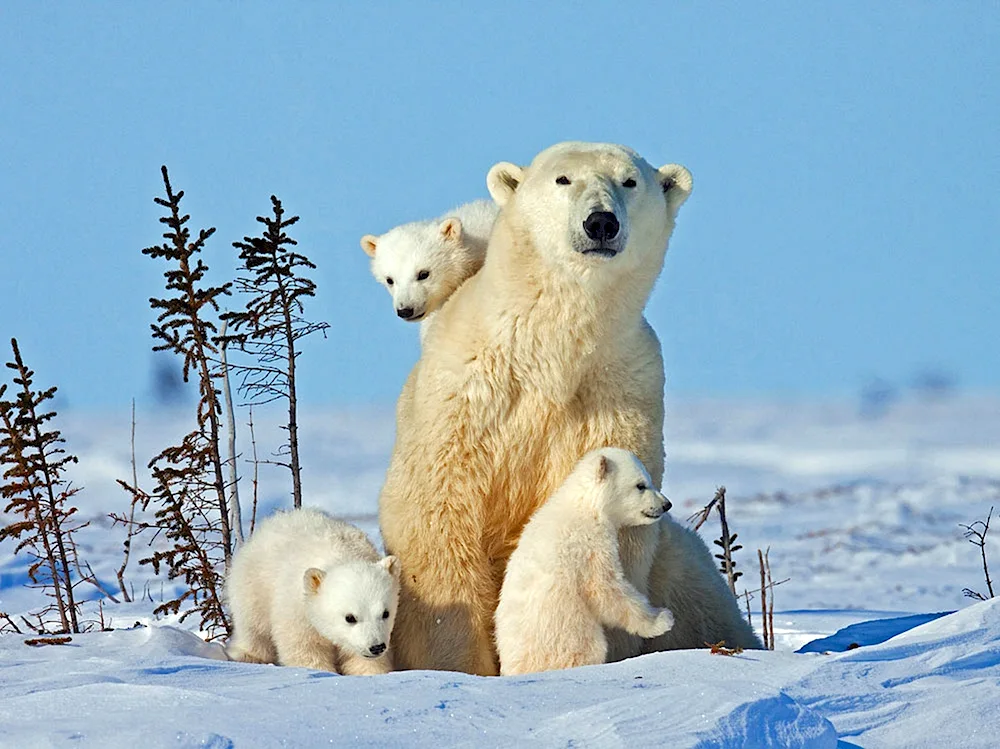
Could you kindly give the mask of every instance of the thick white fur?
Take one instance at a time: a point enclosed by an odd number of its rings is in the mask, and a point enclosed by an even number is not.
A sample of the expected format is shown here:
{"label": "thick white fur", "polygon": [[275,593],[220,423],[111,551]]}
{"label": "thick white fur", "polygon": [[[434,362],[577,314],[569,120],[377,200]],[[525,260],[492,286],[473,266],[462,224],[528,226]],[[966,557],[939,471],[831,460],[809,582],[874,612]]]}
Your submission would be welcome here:
{"label": "thick white fur", "polygon": [[[541,152],[527,168],[505,163],[495,165],[486,180],[492,196],[502,208],[491,236],[483,268],[459,287],[438,313],[424,340],[422,356],[408,378],[398,403],[395,449],[380,500],[380,524],[388,552],[398,555],[404,569],[395,642],[399,667],[450,669],[488,675],[499,672],[493,634],[494,615],[507,561],[527,520],[566,478],[580,457],[594,448],[615,445],[637,454],[658,488],[663,474],[663,368],[659,342],[642,313],[661,267],[678,210],[691,191],[691,173],[676,164],[656,169],[630,149],[611,144],[563,143]],[[621,530],[618,543],[627,579],[645,595],[657,537],[655,525]],[[582,221],[593,211],[613,212],[622,226],[618,236],[602,248],[588,240]],[[609,637],[609,660],[639,653],[642,639],[616,629]]]}
{"label": "thick white fur", "polygon": [[675,616],[674,626],[670,631],[644,643],[643,652],[653,652],[665,650],[702,648],[720,642],[731,648],[762,649],[762,644],[742,614],[737,601],[717,567],[716,561],[700,536],[694,531],[679,524],[666,515],[658,523],[659,539],[649,582],[649,597],[652,605],[668,607]]}
{"label": "thick white fur", "polygon": [[655,489],[645,468],[632,453],[612,447],[588,452],[558,490],[531,516],[508,563],[496,613],[496,638],[501,674],[510,675],[604,663],[608,653],[604,627],[616,627],[646,638],[664,634],[674,624],[669,609],[655,609],[625,577],[618,550],[618,532],[621,528],[651,525],[669,508],[669,502]]}
{"label": "thick white fur", "polygon": [[[422,321],[421,330],[422,340],[433,315],[447,300],[457,288],[482,267],[490,234],[499,210],[493,201],[481,200],[459,206],[437,219],[411,222],[396,227],[381,236],[365,235],[360,244],[370,258],[372,275],[390,292],[397,315],[402,310],[412,310],[412,316],[403,319],[413,322]],[[421,278],[421,274],[428,274],[427,278]]]}
{"label": "thick white fur", "polygon": [[[399,587],[399,565],[394,557],[381,558],[367,536],[357,528],[315,509],[302,509],[278,513],[264,520],[234,557],[225,587],[234,630],[226,651],[232,660],[314,668],[352,675],[386,673],[393,670],[389,644],[396,612]],[[348,614],[357,620],[353,625],[347,622]]]}

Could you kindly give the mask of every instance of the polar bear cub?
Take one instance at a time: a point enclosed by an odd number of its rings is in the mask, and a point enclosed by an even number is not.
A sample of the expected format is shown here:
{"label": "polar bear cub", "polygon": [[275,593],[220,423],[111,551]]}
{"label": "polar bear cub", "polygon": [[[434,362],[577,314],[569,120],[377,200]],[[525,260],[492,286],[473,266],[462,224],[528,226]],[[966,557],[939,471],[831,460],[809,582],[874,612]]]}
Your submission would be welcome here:
{"label": "polar bear cub", "polygon": [[226,593],[232,617],[233,634],[226,648],[232,660],[313,668],[347,674],[382,674],[392,670],[389,643],[397,608],[400,566],[395,556],[381,557],[364,532],[317,509],[301,509],[276,513],[259,524],[250,539],[235,554],[226,583]]}
{"label": "polar bear cub", "polygon": [[605,663],[608,645],[603,627],[616,627],[646,638],[662,635],[674,625],[670,610],[653,608],[625,576],[619,554],[618,533],[621,528],[652,524],[670,508],[670,502],[654,488],[647,470],[633,453],[619,448],[603,448],[587,453],[556,492],[539,508],[528,522],[508,563],[495,617],[495,631],[501,674],[508,675]]}
{"label": "polar bear cub", "polygon": [[[381,236],[365,235],[361,240],[361,246],[370,258],[372,275],[390,292],[396,314],[402,319],[413,322],[427,320],[451,295],[462,284],[482,267],[491,230],[500,209],[493,201],[479,200],[458,207],[438,219],[411,222],[396,227]],[[421,337],[426,332],[426,326],[421,326]]]}

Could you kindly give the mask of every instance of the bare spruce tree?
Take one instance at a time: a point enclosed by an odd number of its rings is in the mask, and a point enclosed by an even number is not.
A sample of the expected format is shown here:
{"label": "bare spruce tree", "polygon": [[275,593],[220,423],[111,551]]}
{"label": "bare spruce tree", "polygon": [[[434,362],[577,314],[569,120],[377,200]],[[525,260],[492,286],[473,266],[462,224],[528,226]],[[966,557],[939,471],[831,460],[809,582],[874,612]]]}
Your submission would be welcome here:
{"label": "bare spruce tree", "polygon": [[302,273],[316,267],[306,256],[291,249],[298,244],[284,231],[299,220],[298,215],[286,219],[281,200],[271,195],[273,216],[256,218],[265,227],[261,237],[247,237],[233,245],[240,250],[241,271],[248,274],[237,278],[237,289],[247,296],[244,310],[226,312],[220,317],[230,325],[233,332],[222,339],[236,345],[255,360],[254,365],[231,365],[241,377],[240,391],[252,406],[283,399],[287,402],[287,424],[288,442],[279,452],[279,456],[287,456],[287,460],[272,461],[289,469],[292,477],[293,504],[297,509],[302,504],[301,469],[299,453],[296,380],[297,342],[305,336],[329,328],[326,322],[310,322],[304,318],[304,300],[315,295],[316,284]]}
{"label": "bare spruce tree", "polygon": [[14,372],[13,382],[18,387],[13,401],[2,399],[8,386],[0,384],[0,463],[4,468],[0,485],[0,495],[7,503],[3,511],[22,518],[0,529],[0,541],[10,538],[18,542],[15,553],[26,552],[34,559],[28,570],[32,585],[43,589],[53,600],[52,604],[34,615],[38,623],[37,632],[52,631],[51,614],[57,614],[56,631],[80,633],[79,605],[73,589],[82,579],[73,534],[87,525],[74,520],[78,508],[67,504],[78,491],[63,476],[66,467],[78,460],[58,446],[64,442],[59,431],[45,426],[57,414],[45,410],[57,389],[33,390],[33,372],[24,364],[16,339],[11,339],[14,360],[5,365]]}

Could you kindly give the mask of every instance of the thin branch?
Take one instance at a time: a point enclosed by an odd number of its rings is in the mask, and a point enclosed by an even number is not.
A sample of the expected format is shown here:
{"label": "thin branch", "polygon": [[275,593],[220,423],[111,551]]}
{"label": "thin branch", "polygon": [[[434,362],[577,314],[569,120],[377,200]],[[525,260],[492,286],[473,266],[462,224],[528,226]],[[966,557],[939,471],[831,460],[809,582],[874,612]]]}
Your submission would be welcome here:
{"label": "thin branch", "polygon": [[[774,651],[775,641],[773,623],[773,585],[769,563],[769,553],[770,547],[765,551],[758,550],[758,556],[761,584],[761,609],[763,637],[765,648]],[[769,597],[768,590],[772,591]]]}
{"label": "thin branch", "polygon": [[759,570],[760,574],[761,607],[762,625],[764,644],[766,648],[770,649],[767,613],[767,598],[766,573],[762,551],[758,549]]}
{"label": "thin branch", "polygon": [[8,627],[13,630],[14,633],[19,634],[23,634],[22,630],[19,628],[17,626],[8,614],[4,612],[0,612],[0,619],[6,622],[5,627],[0,627],[0,633],[2,633],[6,627]]}
{"label": "thin branch", "polygon": [[227,349],[228,341],[225,336],[229,320],[224,318],[221,325],[220,334],[220,353],[225,413],[226,415],[228,442],[227,440],[228,453],[225,461],[229,471],[229,499],[230,525],[232,529],[234,548],[242,545],[244,541],[242,526],[241,509],[238,490],[238,483],[236,445],[236,430],[232,396],[229,374],[230,370],[227,360]]}
{"label": "thin branch", "polygon": [[255,438],[253,415],[253,406],[251,405],[249,409],[249,428],[252,450],[253,475],[252,480],[253,493],[252,500],[252,510],[249,533],[252,535],[254,531],[258,504],[259,478],[259,463]]}
{"label": "thin branch", "polygon": [[[976,521],[970,525],[959,524],[965,530],[964,537],[971,543],[979,547],[980,551],[987,589],[989,594],[988,598],[994,598],[994,593],[988,567],[986,551],[986,540],[994,507],[991,505],[986,522]],[[968,597],[987,601],[987,597],[970,589],[966,588],[962,592]]]}

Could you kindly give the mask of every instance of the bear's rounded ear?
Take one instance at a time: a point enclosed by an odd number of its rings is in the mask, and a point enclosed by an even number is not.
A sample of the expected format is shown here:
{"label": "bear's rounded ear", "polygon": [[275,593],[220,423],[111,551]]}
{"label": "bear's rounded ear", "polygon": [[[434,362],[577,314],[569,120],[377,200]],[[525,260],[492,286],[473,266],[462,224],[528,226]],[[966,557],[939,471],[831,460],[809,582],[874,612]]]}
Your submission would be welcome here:
{"label": "bear's rounded ear", "polygon": [[605,481],[610,473],[612,468],[612,464],[605,455],[601,455],[598,462],[598,467],[596,477],[598,483]]}
{"label": "bear's rounded ear", "polygon": [[401,572],[401,567],[397,557],[393,555],[390,555],[380,560],[379,565],[388,571],[390,575],[391,575],[398,580]]}
{"label": "bear's rounded ear", "polygon": [[450,217],[441,222],[439,226],[440,235],[445,241],[457,242],[461,240],[463,229],[462,224],[460,219],[456,217]]}
{"label": "bear's rounded ear", "polygon": [[362,236],[360,243],[362,248],[368,256],[373,258],[375,255],[378,237],[374,235],[369,234]]}
{"label": "bear's rounded ear", "polygon": [[305,592],[310,595],[314,595],[318,593],[319,588],[326,574],[323,570],[316,568],[308,568],[303,575],[303,583]]}
{"label": "bear's rounded ear", "polygon": [[677,164],[669,164],[660,168],[657,173],[659,182],[669,205],[673,211],[677,210],[690,195],[693,184],[693,179],[689,169]]}
{"label": "bear's rounded ear", "polygon": [[490,170],[487,177],[487,186],[491,196],[500,207],[504,206],[513,195],[523,178],[524,169],[509,162],[501,162],[494,165]]}

